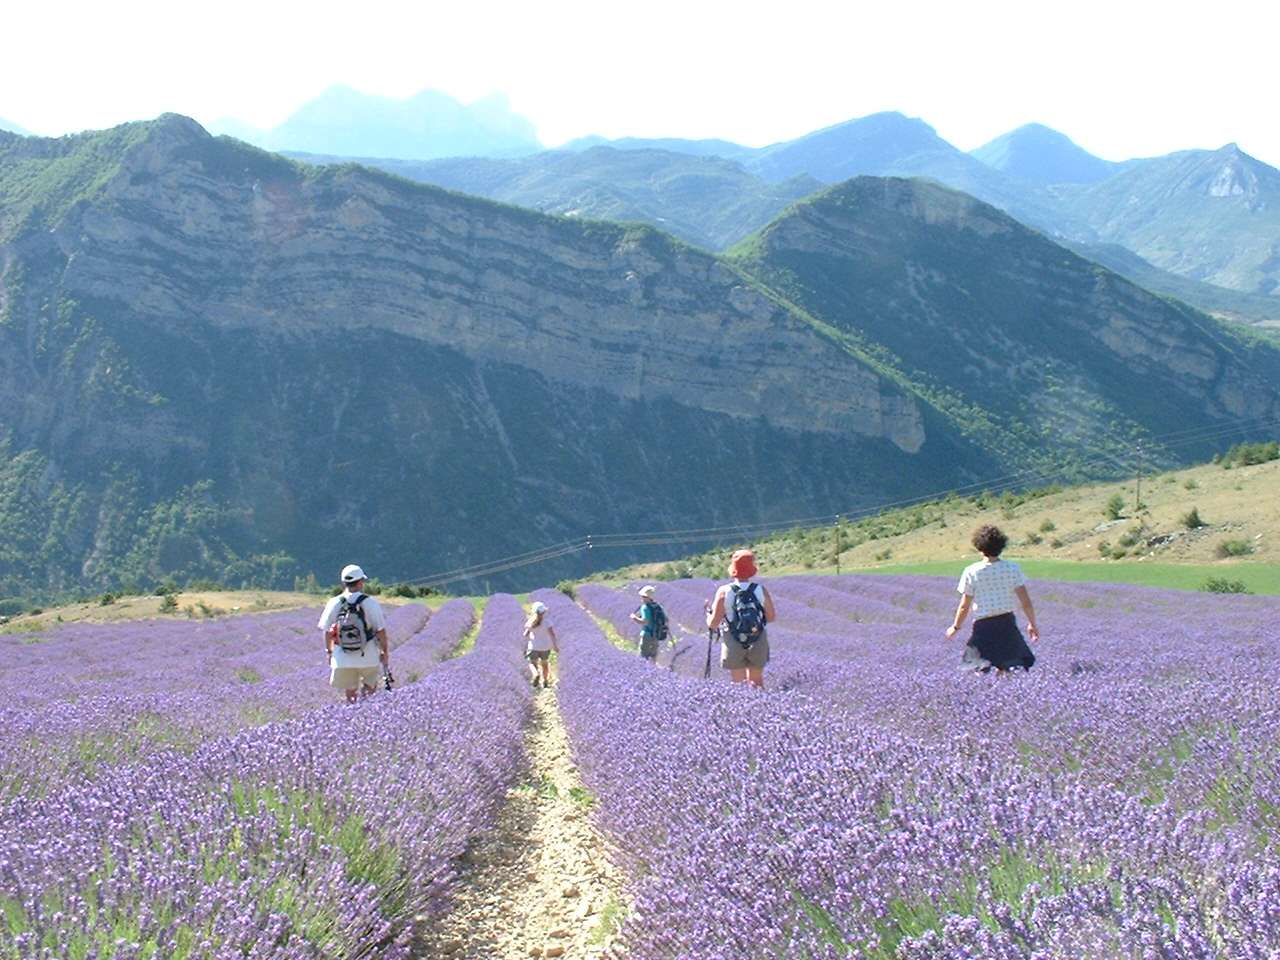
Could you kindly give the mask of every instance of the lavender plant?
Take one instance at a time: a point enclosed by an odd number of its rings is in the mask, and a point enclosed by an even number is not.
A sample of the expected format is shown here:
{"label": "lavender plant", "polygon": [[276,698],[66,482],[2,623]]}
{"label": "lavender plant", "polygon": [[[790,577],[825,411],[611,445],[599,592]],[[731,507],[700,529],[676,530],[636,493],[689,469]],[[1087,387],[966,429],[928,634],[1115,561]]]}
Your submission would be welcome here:
{"label": "lavender plant", "polygon": [[[86,626],[29,646],[49,665],[64,664],[79,683],[105,691],[87,701],[76,696],[68,680],[48,677],[60,696],[4,707],[6,746],[38,742],[40,751],[77,753],[87,743],[109,745],[131,729],[125,713],[146,703],[163,724],[176,717],[192,739],[175,750],[172,730],[157,737],[133,736],[130,749],[63,766],[61,779],[47,775],[38,794],[22,788],[39,763],[38,751],[4,752],[0,825],[0,913],[8,936],[0,940],[0,958],[184,958],[409,956],[411,917],[446,911],[457,861],[469,842],[489,828],[520,762],[520,733],[530,712],[530,693],[520,679],[519,647],[510,642],[523,614],[513,597],[492,597],[471,655],[430,668],[421,680],[354,706],[335,703],[318,672],[324,656],[312,611],[290,617],[230,620],[190,636],[161,625]],[[243,688],[259,691],[274,680],[286,719],[227,730],[229,710],[244,705]],[[218,662],[246,644],[279,655],[258,683],[240,682]],[[421,610],[390,617],[399,646],[410,647],[423,626]],[[173,686],[111,698],[106,691],[152,686],[159,677]],[[454,617],[455,641],[471,621]],[[61,643],[63,659],[45,656]],[[94,732],[95,713],[107,724]]]}
{"label": "lavender plant", "polygon": [[[778,610],[765,692],[702,677],[708,580],[673,581],[659,588],[677,640],[657,669],[606,641],[600,621],[630,637],[637,584],[582,587],[579,605],[557,591],[540,591],[561,639],[559,702],[596,820],[628,878],[631,909],[613,951],[620,958],[843,957],[888,960],[983,958],[1269,958],[1280,956],[1280,878],[1274,838],[1280,835],[1280,712],[1272,678],[1280,600],[1055,582],[1033,586],[1044,639],[1032,673],[1003,680],[959,671],[959,647],[941,639],[956,598],[950,577],[769,578]],[[470,653],[445,659],[474,626],[471,604],[452,601],[424,623],[422,608],[394,612],[393,651],[403,686],[354,706],[336,703],[325,683],[314,612],[72,628],[0,639],[0,673],[13,692],[0,718],[0,957],[408,957],[411,919],[449,910],[460,854],[491,826],[517,769],[532,702],[520,659],[522,607],[502,594],[489,599]]]}
{"label": "lavender plant", "polygon": [[[565,663],[560,697],[586,782],[599,799],[598,816],[632,875],[635,909],[622,931],[628,956],[945,958],[974,957],[1272,957],[1280,947],[1271,896],[1280,875],[1273,865],[1280,783],[1277,697],[1267,668],[1275,654],[1274,598],[1218,598],[1130,587],[1053,584],[1037,588],[1037,607],[1046,637],[1033,673],[1005,680],[957,671],[959,650],[940,638],[956,598],[950,578],[793,578],[769,580],[779,611],[766,693],[654,671],[592,638],[593,622],[560,609],[560,629],[591,655]],[[591,592],[581,596],[593,610],[607,608],[607,598]],[[689,581],[686,593],[699,596],[708,584]],[[677,595],[680,583],[664,585],[664,599]]]}

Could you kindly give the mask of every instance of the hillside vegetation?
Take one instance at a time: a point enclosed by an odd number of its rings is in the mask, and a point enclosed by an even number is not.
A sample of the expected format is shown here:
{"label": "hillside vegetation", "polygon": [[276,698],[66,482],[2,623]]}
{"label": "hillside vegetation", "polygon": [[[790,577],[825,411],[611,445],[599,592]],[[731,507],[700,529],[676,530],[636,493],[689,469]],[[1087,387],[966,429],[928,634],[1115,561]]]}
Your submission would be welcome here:
{"label": "hillside vegetation", "polygon": [[[1043,576],[1061,579],[1152,583],[1202,589],[1209,579],[1241,584],[1251,592],[1280,592],[1280,520],[1274,507],[1280,494],[1280,460],[1247,465],[1214,463],[1115,482],[1091,484],[1034,493],[956,497],[882,512],[831,526],[793,530],[752,543],[763,575],[836,571],[839,545],[839,571],[954,573],[977,556],[969,541],[974,528],[987,522],[1001,527],[1011,538],[1005,555]],[[631,567],[617,575],[629,577],[722,576],[726,550],[717,550],[669,563]]]}
{"label": "hillside vegetation", "polygon": [[[1192,589],[1280,593],[1280,519],[1274,506],[1280,494],[1280,459],[1249,465],[1207,464],[1122,482],[1092,484],[1027,495],[984,495],[935,501],[844,521],[839,525],[792,530],[751,542],[764,576],[836,572],[835,547],[840,544],[839,572],[908,572],[953,574],[977,556],[968,541],[973,528],[985,522],[1001,526],[1011,538],[1005,555],[1022,563],[1035,576],[1049,579],[1136,582]],[[193,589],[173,595],[107,595],[56,607],[38,608],[7,619],[2,632],[26,632],[52,622],[107,621],[167,617],[194,619],[320,605],[325,591],[318,586],[311,592]],[[645,578],[658,580],[700,576],[721,578],[727,553],[746,542],[663,563],[637,565],[602,573],[591,579],[609,582]],[[1188,527],[1193,511],[1202,526]],[[1118,497],[1120,517],[1111,517]],[[392,590],[383,599],[395,604]]]}

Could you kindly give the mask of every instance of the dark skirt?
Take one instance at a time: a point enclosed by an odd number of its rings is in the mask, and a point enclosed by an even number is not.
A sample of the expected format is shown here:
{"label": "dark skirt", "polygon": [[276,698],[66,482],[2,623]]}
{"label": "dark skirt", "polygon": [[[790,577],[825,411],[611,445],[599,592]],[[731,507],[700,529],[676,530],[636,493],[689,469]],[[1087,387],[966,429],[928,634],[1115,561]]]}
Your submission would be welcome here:
{"label": "dark skirt", "polygon": [[990,669],[1007,670],[1015,668],[1030,669],[1036,660],[1018,627],[1014,613],[1006,613],[976,620],[973,625],[972,634],[965,649],[962,661],[984,671]]}

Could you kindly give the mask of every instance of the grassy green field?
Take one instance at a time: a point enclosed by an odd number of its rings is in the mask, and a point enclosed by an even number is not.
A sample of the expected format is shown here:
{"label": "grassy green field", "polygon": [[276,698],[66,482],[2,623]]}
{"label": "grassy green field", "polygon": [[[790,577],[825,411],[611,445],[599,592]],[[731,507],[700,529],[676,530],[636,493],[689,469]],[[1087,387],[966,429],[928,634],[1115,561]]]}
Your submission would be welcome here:
{"label": "grassy green field", "polygon": [[[1057,580],[1077,582],[1127,583],[1186,590],[1205,590],[1211,582],[1239,585],[1242,589],[1220,592],[1243,592],[1272,595],[1280,594],[1280,564],[1251,562],[1228,565],[1143,562],[1137,563],[1062,561],[1031,559],[1021,559],[1010,553],[1008,558],[1019,563],[1030,578],[1041,580]],[[844,571],[886,574],[921,574],[959,576],[963,563],[935,561]]]}

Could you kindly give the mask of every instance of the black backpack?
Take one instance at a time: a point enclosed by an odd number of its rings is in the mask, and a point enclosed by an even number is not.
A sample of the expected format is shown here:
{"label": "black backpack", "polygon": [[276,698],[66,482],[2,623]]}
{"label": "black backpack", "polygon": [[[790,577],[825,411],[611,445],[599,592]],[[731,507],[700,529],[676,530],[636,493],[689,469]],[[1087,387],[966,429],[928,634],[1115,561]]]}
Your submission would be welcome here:
{"label": "black backpack", "polygon": [[652,634],[655,639],[660,642],[667,640],[669,636],[668,622],[665,612],[661,606],[655,602],[649,600],[652,622]]}
{"label": "black backpack", "polygon": [[731,586],[732,601],[727,611],[725,620],[731,634],[739,644],[749,647],[762,637],[766,621],[765,611],[759,596],[759,586],[753,582],[745,585],[735,584]]}
{"label": "black backpack", "polygon": [[362,651],[371,636],[361,605],[365,597],[363,593],[353,600],[343,597],[338,608],[336,624],[337,628],[337,642],[341,649],[348,652]]}

